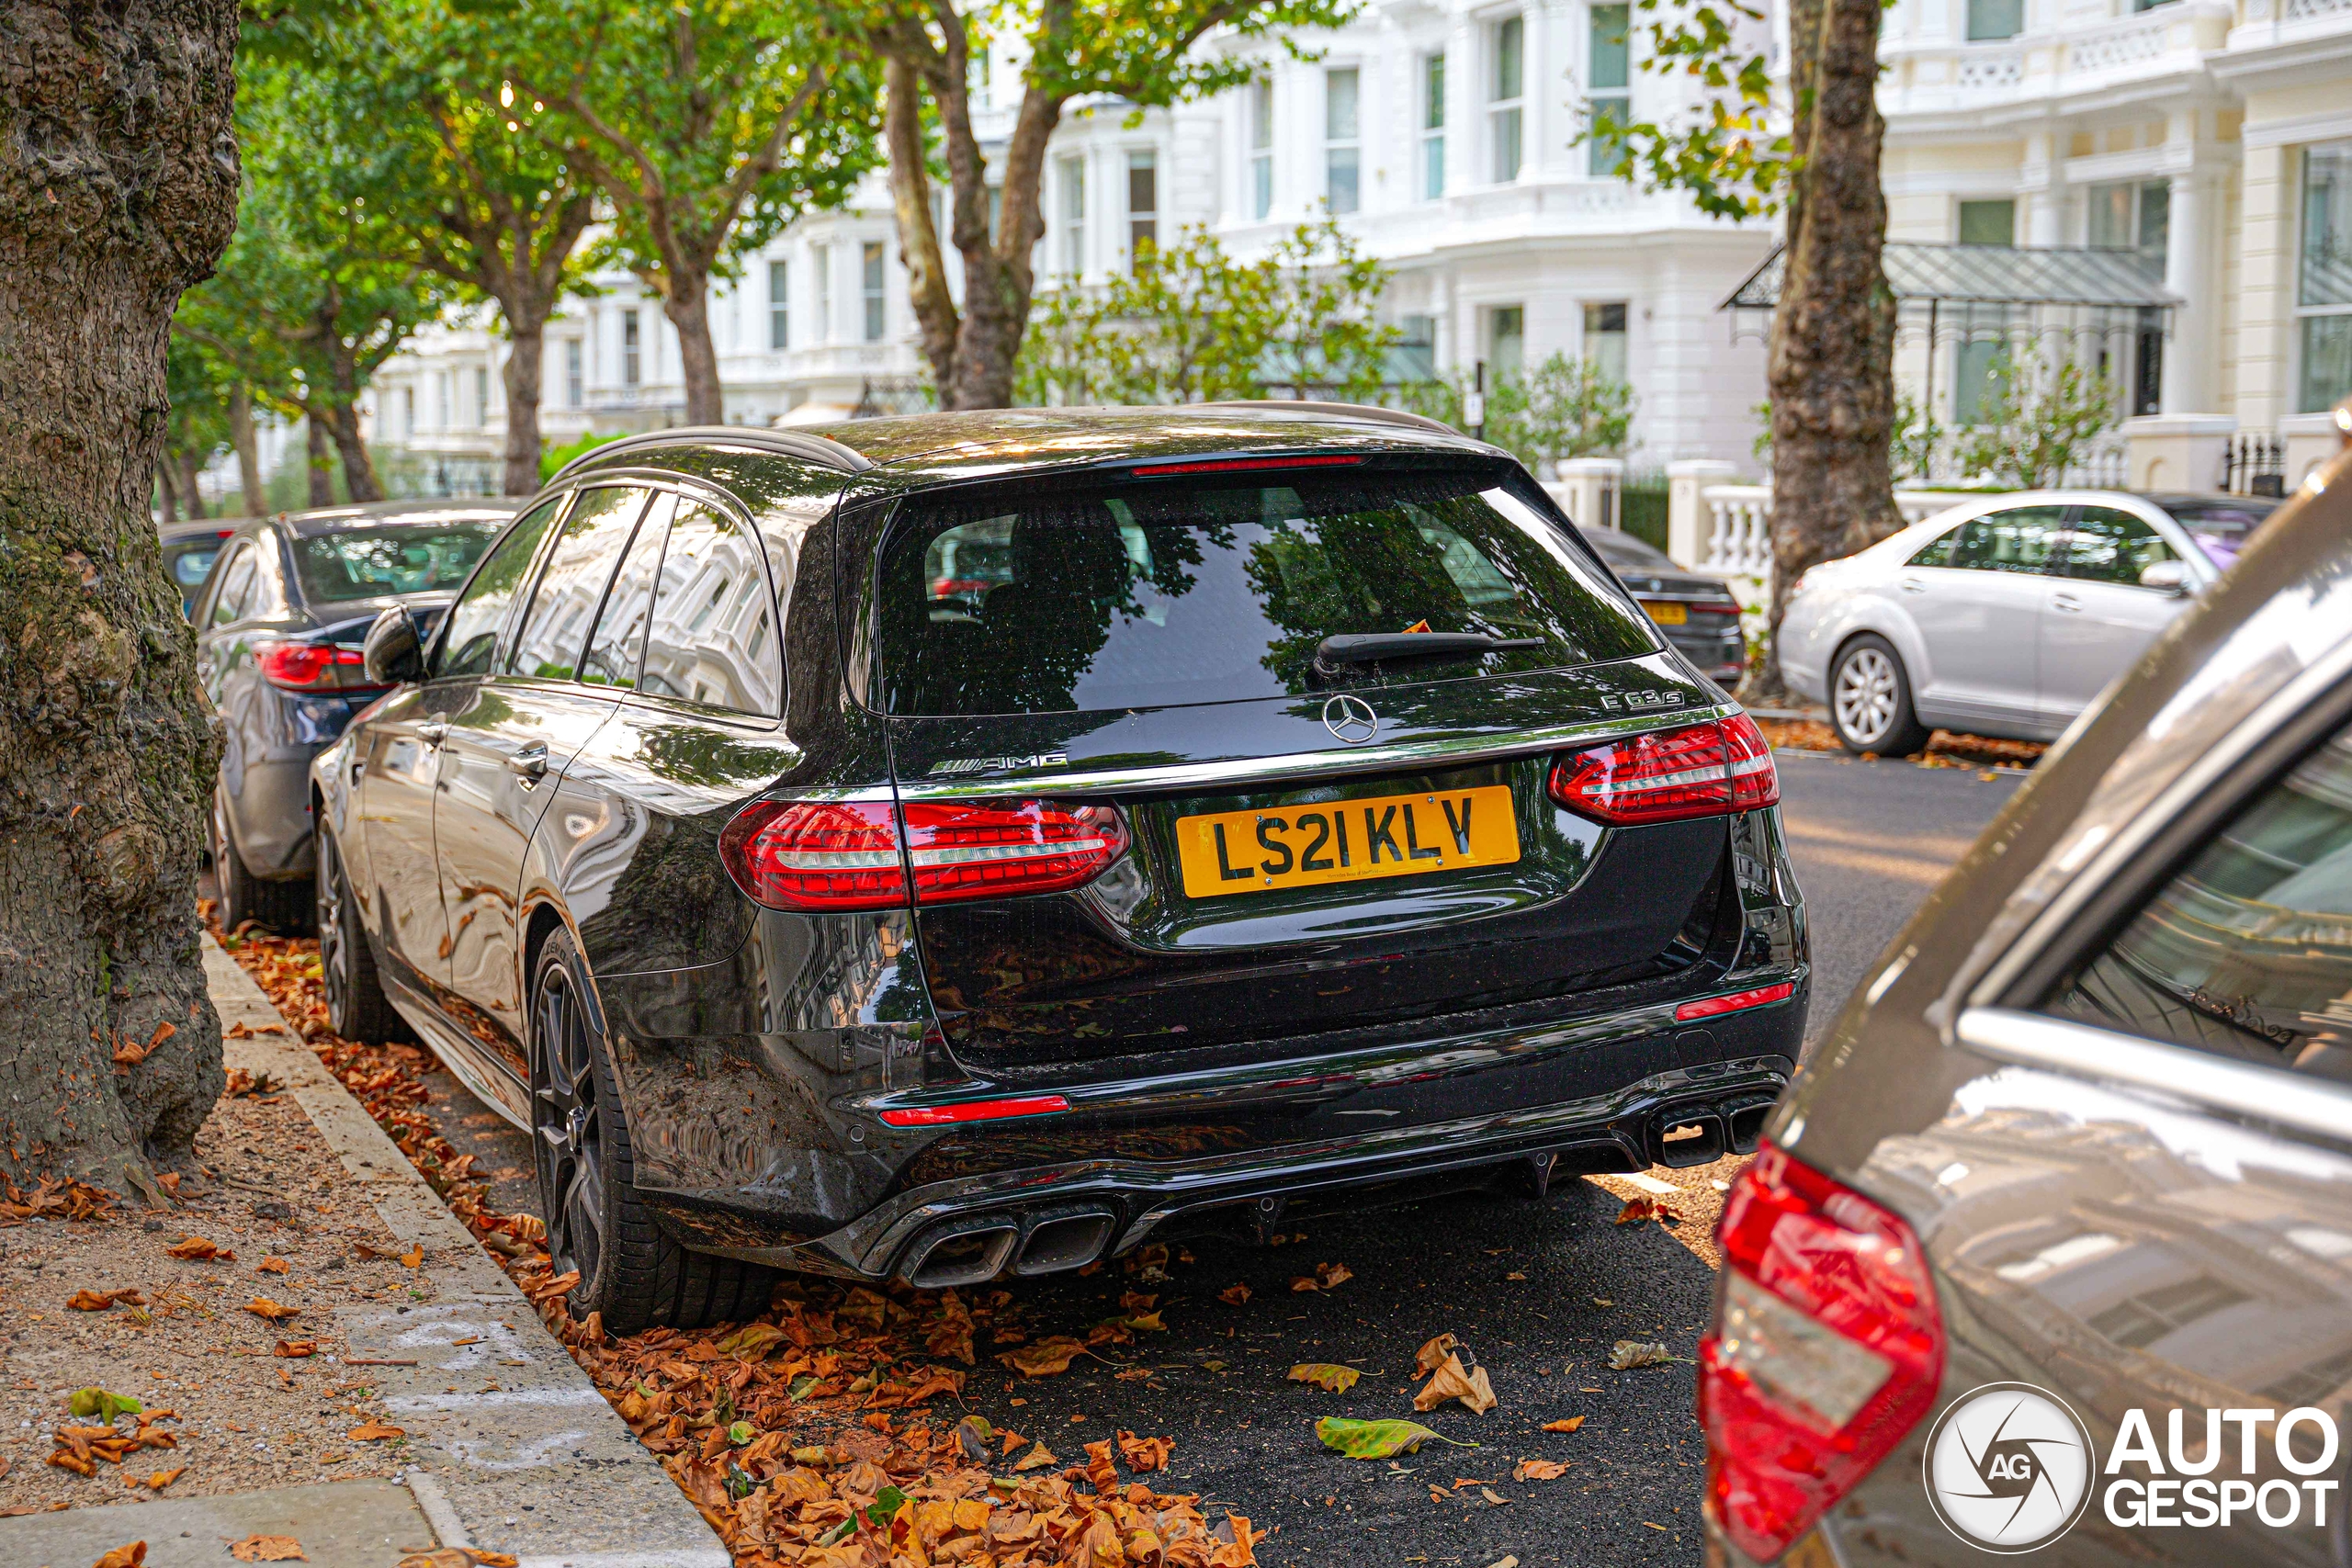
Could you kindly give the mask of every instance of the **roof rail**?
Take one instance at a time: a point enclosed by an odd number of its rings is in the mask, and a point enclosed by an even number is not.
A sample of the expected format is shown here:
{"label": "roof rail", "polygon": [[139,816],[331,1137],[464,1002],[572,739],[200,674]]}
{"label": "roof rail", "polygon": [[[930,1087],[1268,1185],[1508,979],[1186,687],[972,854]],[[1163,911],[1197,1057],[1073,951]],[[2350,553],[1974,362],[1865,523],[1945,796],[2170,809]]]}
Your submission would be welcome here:
{"label": "roof rail", "polygon": [[1459,438],[1463,433],[1430,417],[1381,407],[1325,400],[1257,400],[1206,402],[1193,407],[1204,409],[1265,412],[1299,412],[1411,427]]}
{"label": "roof rail", "polygon": [[592,459],[604,459],[620,454],[695,442],[722,443],[754,447],[801,459],[848,474],[860,473],[875,466],[864,455],[839,442],[807,433],[729,425],[678,426],[628,436],[593,447],[567,463],[554,478],[559,480]]}

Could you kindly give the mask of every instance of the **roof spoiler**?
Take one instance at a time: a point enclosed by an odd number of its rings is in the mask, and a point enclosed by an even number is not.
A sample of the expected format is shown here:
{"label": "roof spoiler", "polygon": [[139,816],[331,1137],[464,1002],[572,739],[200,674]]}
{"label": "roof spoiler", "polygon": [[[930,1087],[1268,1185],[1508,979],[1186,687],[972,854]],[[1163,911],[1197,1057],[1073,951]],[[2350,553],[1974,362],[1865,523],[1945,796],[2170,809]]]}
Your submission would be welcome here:
{"label": "roof spoiler", "polygon": [[839,442],[805,433],[727,425],[689,425],[640,434],[594,446],[566,464],[549,482],[560,480],[586,464],[625,454],[642,452],[682,444],[705,443],[750,447],[813,463],[847,474],[862,473],[875,466],[863,454]]}

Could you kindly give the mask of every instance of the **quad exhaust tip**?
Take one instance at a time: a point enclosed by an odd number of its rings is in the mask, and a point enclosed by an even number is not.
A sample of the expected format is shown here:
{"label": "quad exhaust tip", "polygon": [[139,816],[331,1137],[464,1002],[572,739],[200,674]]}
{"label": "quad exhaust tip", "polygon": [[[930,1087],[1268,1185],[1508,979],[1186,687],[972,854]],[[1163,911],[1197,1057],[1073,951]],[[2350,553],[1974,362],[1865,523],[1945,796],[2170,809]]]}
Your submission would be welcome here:
{"label": "quad exhaust tip", "polygon": [[1000,1277],[1010,1264],[1016,1276],[1034,1277],[1080,1269],[1102,1256],[1112,1240],[1117,1218],[1108,1209],[1054,1209],[1024,1214],[995,1213],[943,1222],[921,1235],[910,1245],[897,1273],[920,1289],[947,1289],[980,1284]]}

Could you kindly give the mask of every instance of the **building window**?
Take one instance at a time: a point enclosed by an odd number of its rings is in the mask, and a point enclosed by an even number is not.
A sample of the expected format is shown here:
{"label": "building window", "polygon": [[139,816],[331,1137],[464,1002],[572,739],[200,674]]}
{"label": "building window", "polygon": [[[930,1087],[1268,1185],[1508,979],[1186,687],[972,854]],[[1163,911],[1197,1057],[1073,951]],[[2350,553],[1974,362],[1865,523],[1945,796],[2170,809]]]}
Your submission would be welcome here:
{"label": "building window", "polygon": [[2297,304],[2300,331],[2298,411],[2322,412],[2352,391],[2352,142],[2307,149],[2303,154],[2301,249]]}
{"label": "building window", "polygon": [[413,385],[401,388],[402,432],[405,436],[413,436],[416,431],[415,389]]}
{"label": "building window", "polygon": [[1622,301],[1589,303],[1583,308],[1584,355],[1601,373],[1622,383],[1628,378],[1628,305]]}
{"label": "building window", "polygon": [[1500,183],[1517,179],[1522,162],[1524,18],[1514,16],[1493,26],[1490,35],[1492,59],[1488,97],[1492,180]]}
{"label": "building window", "polygon": [[2015,201],[2011,199],[1965,200],[1958,203],[1958,240],[1963,245],[2013,246],[2015,243]]}
{"label": "building window", "polygon": [[1131,262],[1157,245],[1158,190],[1156,152],[1142,150],[1127,154],[1127,197],[1128,252]]}
{"label": "building window", "polygon": [[436,404],[436,428],[446,430],[457,426],[454,372],[444,370],[435,377]]}
{"label": "building window", "polygon": [[880,242],[865,242],[861,253],[861,274],[864,342],[882,342],[886,328],[885,244]]}
{"label": "building window", "polygon": [[566,406],[575,408],[582,406],[584,400],[584,346],[582,338],[569,337],[564,340],[564,380],[566,395]]}
{"label": "building window", "polygon": [[1086,171],[1083,157],[1070,156],[1057,160],[1061,200],[1061,271],[1074,277],[1081,276],[1085,269]]}
{"label": "building window", "polygon": [[490,394],[489,384],[489,373],[487,367],[476,367],[473,372],[473,400],[471,423],[478,428],[486,424]]}
{"label": "building window", "polygon": [[1962,427],[1984,423],[1995,371],[2008,359],[2009,348],[2006,338],[1997,337],[1964,338],[1954,346],[1953,423]]}
{"label": "building window", "polygon": [[1326,198],[1329,210],[1335,215],[1353,214],[1360,207],[1360,149],[1358,143],[1360,118],[1360,73],[1354,68],[1330,70],[1325,73],[1326,103],[1325,129]]}
{"label": "building window", "polygon": [[768,282],[770,347],[772,351],[783,351],[790,348],[789,264],[786,261],[771,261],[768,265]]}
{"label": "building window", "polygon": [[1968,0],[1966,21],[1968,41],[1987,41],[2014,38],[2023,31],[2024,0]]}
{"label": "building window", "polygon": [[1422,128],[1421,147],[1421,195],[1424,199],[1435,199],[1443,194],[1445,184],[1445,58],[1442,52],[1423,57],[1421,64]]}
{"label": "building window", "polygon": [[2094,185],[2086,189],[2086,243],[2093,247],[2131,251],[2143,277],[2160,282],[2165,273],[2168,242],[2170,186],[2166,180]]}
{"label": "building window", "polygon": [[[1628,5],[1592,5],[1589,14],[1589,79],[1588,109],[1590,124],[1596,134],[1602,123],[1621,128],[1630,123],[1630,8]],[[1589,174],[1603,176],[1617,175],[1623,162],[1623,147],[1613,142],[1597,139],[1589,144]]]}
{"label": "building window", "polygon": [[1487,357],[1491,384],[1508,378],[1515,379],[1521,372],[1524,357],[1524,310],[1521,305],[1492,307],[1488,312]]}
{"label": "building window", "polygon": [[1439,378],[1436,358],[1436,318],[1427,314],[1406,314],[1396,321],[1401,336],[1391,351],[1390,360],[1396,379],[1402,382],[1430,382]]}
{"label": "building window", "polygon": [[622,381],[624,386],[633,388],[640,385],[640,341],[639,312],[634,309],[621,311],[622,341]]}
{"label": "building window", "polygon": [[1272,135],[1273,106],[1272,84],[1260,79],[1252,82],[1250,97],[1249,166],[1250,212],[1255,220],[1264,220],[1271,212],[1272,193]]}
{"label": "building window", "polygon": [[836,329],[833,306],[833,279],[831,243],[821,243],[811,246],[812,263],[817,284],[817,308],[819,342],[829,343],[834,340]]}

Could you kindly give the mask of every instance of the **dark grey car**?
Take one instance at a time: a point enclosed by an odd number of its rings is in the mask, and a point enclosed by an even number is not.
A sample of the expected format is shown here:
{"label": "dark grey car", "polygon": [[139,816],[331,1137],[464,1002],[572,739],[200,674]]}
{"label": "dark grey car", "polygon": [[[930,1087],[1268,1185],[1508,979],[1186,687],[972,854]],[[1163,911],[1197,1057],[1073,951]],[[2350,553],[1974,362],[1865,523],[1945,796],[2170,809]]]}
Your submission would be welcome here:
{"label": "dark grey car", "polygon": [[247,919],[285,932],[308,929],[313,898],[312,827],[308,793],[308,765],[382,689],[366,683],[359,645],[377,615],[397,603],[435,618],[514,509],[496,500],[348,506],[243,521],[222,542],[193,609],[200,679],[223,722],[224,747],[209,826],[223,926],[232,930]]}
{"label": "dark grey car", "polygon": [[2342,462],[2275,517],[2224,577],[2073,730],[1887,953],[1775,1112],[1762,1152],[1728,1197],[1715,1324],[1701,1346],[1701,1412],[1708,1429],[1712,1561],[1948,1564],[2028,1551],[2052,1563],[2346,1562],[2342,1420],[2352,1379],[2352,467]]}

